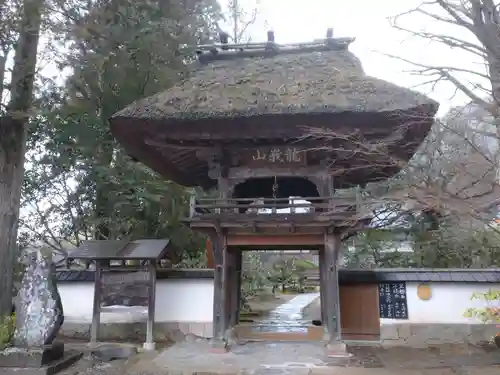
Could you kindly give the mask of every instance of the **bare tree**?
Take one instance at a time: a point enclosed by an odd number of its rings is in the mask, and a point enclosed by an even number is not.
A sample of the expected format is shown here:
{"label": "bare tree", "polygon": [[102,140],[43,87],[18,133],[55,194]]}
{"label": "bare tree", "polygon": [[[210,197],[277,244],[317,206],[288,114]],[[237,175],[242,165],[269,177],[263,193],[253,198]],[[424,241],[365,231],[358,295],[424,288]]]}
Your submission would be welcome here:
{"label": "bare tree", "polygon": [[[470,99],[470,105],[452,110],[443,120],[436,123],[433,136],[439,136],[440,148],[434,143],[433,150],[426,149],[427,154],[434,162],[439,161],[439,173],[442,178],[427,184],[428,193],[433,196],[448,199],[448,208],[462,215],[465,208],[464,201],[468,200],[467,211],[477,214],[496,207],[500,202],[499,174],[500,158],[500,150],[498,146],[500,138],[500,41],[498,34],[500,23],[500,4],[492,0],[431,0],[420,3],[417,7],[395,17],[392,23],[395,28],[416,37],[441,44],[444,50],[451,49],[469,55],[469,61],[477,62],[472,69],[459,62],[452,66],[430,65],[423,62],[409,60],[402,56],[392,56],[413,65],[412,73],[426,78],[425,83],[434,86],[444,82],[451,84],[455,87],[456,92],[460,92]],[[434,27],[435,31],[425,30],[411,30],[404,26],[408,16],[422,16],[440,27]]]}
{"label": "bare tree", "polygon": [[[473,102],[480,105],[496,119],[500,116],[499,106],[500,94],[500,42],[497,34],[500,20],[499,15],[500,6],[491,0],[434,0],[430,1],[423,1],[419,6],[393,18],[393,27],[414,36],[426,39],[441,44],[445,47],[469,53],[471,61],[478,62],[477,69],[467,69],[459,64],[455,66],[435,66],[415,61],[410,61],[401,56],[395,57],[416,66],[414,73],[428,78],[427,83],[435,84],[444,81],[450,82]],[[454,31],[440,33],[428,31],[415,31],[402,26],[407,16],[422,15],[432,21],[441,23],[445,29]]]}
{"label": "bare tree", "polygon": [[[500,57],[500,41],[498,34],[500,20],[499,5],[490,0],[430,0],[423,2],[417,7],[397,16],[393,20],[394,27],[413,36],[439,43],[446,47],[465,52],[478,62],[475,70],[464,67],[461,59],[453,66],[430,65],[417,61],[412,61],[402,56],[391,56],[413,65],[412,73],[426,78],[425,84],[435,85],[445,82],[452,85],[470,99],[471,104],[453,110],[442,119],[438,119],[429,135],[409,164],[386,152],[391,145],[380,141],[372,142],[359,138],[357,134],[348,135],[325,132],[321,129],[311,129],[310,136],[329,138],[354,147],[359,155],[364,155],[369,167],[380,167],[395,166],[404,170],[402,174],[388,183],[393,188],[383,192],[383,199],[378,198],[379,202],[399,201],[399,209],[403,211],[415,209],[429,210],[456,217],[463,223],[465,217],[475,220],[490,220],[492,211],[500,204],[499,168],[500,164]],[[435,28],[439,32],[406,29],[403,25],[406,17],[418,14],[450,28]],[[338,153],[346,152],[343,146],[333,150]]]}
{"label": "bare tree", "polygon": [[44,0],[25,0],[22,9],[22,17],[12,73],[10,99],[7,109],[6,115],[0,118],[0,252],[1,256],[0,265],[0,316],[10,315],[12,304],[12,272],[15,256],[20,203],[21,187],[23,179],[27,122],[30,115],[30,108],[32,100],[37,55]]}
{"label": "bare tree", "polygon": [[227,7],[227,11],[226,20],[231,28],[230,36],[233,43],[242,43],[247,42],[251,39],[248,34],[250,28],[257,20],[259,14],[260,0],[255,0],[252,6],[248,6],[248,2],[245,2],[247,6],[246,8],[241,5],[239,0],[229,0]]}

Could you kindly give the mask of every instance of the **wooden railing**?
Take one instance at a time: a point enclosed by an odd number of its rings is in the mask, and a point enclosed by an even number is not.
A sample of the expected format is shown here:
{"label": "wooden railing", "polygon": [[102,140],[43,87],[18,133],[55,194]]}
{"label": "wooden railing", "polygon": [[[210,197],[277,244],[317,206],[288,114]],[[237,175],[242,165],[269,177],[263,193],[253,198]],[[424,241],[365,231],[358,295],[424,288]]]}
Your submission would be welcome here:
{"label": "wooden railing", "polygon": [[321,212],[342,211],[351,211],[356,212],[361,204],[360,200],[355,198],[333,197],[311,197],[289,198],[197,198],[191,196],[190,213],[190,218],[206,215],[219,215],[223,214],[230,215],[301,215]]}

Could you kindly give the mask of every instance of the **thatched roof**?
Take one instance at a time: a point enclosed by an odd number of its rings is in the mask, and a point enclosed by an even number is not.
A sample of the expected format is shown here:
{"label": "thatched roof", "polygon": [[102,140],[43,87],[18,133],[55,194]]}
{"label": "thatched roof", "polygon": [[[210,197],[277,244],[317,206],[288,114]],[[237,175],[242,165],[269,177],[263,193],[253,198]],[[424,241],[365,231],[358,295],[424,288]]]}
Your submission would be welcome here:
{"label": "thatched roof", "polygon": [[[404,151],[400,158],[408,160],[428,132],[439,104],[424,95],[366,75],[358,58],[347,49],[353,39],[327,39],[320,42],[297,45],[279,46],[270,42],[249,47],[222,45],[222,49],[211,46],[200,52],[194,69],[188,78],[166,91],[133,103],[110,118],[113,133],[131,155],[165,176],[184,185],[212,186],[214,181],[207,176],[208,164],[197,156],[195,148],[226,144],[232,147],[242,147],[249,142],[260,142],[279,143],[301,138],[306,134],[305,126],[327,128],[343,133],[352,133],[354,128],[368,137],[382,138],[391,136],[401,124],[412,124],[404,132],[400,142]],[[392,176],[399,168],[382,171],[368,170],[366,176],[356,172],[346,177],[347,183],[356,183]]]}
{"label": "thatched roof", "polygon": [[[333,46],[323,45],[312,49],[293,47],[281,49],[276,53],[264,51],[226,51],[218,52],[209,64],[202,64],[193,73],[191,77],[178,85],[162,93],[138,101],[115,114],[114,118],[133,118],[165,121],[166,126],[169,120],[195,121],[205,119],[216,119],[278,114],[360,112],[382,112],[400,110],[405,111],[415,109],[423,105],[429,105],[433,108],[438,105],[426,96],[388,82],[365,75],[359,59],[344,46]],[[213,53],[208,52],[200,56],[200,60],[211,60],[204,55]]]}

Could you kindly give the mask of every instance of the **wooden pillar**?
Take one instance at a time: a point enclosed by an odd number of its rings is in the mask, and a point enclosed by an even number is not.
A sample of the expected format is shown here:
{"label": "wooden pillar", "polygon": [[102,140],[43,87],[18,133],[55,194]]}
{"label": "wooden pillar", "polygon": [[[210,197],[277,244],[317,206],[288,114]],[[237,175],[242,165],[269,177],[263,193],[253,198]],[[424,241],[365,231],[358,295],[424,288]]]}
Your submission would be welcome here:
{"label": "wooden pillar", "polygon": [[144,350],[155,350],[154,333],[155,309],[156,285],[156,261],[150,260],[148,266],[149,279],[148,302],[148,317],[147,326],[146,341],[143,345]]}
{"label": "wooden pillar", "polygon": [[[231,330],[232,326],[234,312],[233,311],[233,301],[235,297],[233,294],[233,287],[235,283],[235,278],[236,274],[235,269],[235,249],[228,249],[226,246],[226,250],[227,254],[226,257],[227,261],[225,265],[227,275],[226,282],[224,286],[226,293],[225,303],[224,310],[224,316],[226,320],[225,327],[226,325],[226,330]],[[226,331],[225,337],[226,339],[228,335]]]}
{"label": "wooden pillar", "polygon": [[325,273],[325,295],[324,299],[325,303],[324,316],[325,338],[329,352],[328,354],[334,356],[344,356],[348,355],[345,344],[342,343],[341,338],[340,306],[339,297],[338,270],[337,265],[342,244],[340,232],[334,231],[333,233],[327,232],[325,236],[324,261]]}
{"label": "wooden pillar", "polygon": [[92,345],[97,343],[99,334],[100,319],[101,307],[101,289],[102,291],[101,283],[102,267],[102,263],[99,259],[95,261],[94,286],[93,311],[92,314],[92,322],[90,338],[90,344]]}
{"label": "wooden pillar", "polygon": [[241,281],[242,259],[242,254],[241,250],[237,249],[232,250],[233,263],[232,274],[230,282],[231,304],[231,312],[230,327],[234,327],[235,325],[239,323],[240,314],[241,296]]}
{"label": "wooden pillar", "polygon": [[326,327],[325,311],[326,307],[326,299],[325,301],[326,293],[326,278],[325,255],[325,249],[320,249],[319,254],[319,272],[320,278],[319,276],[320,284],[320,306],[321,316],[320,318],[323,326]]}
{"label": "wooden pillar", "polygon": [[226,308],[228,276],[228,265],[226,239],[225,235],[218,233],[211,236],[212,245],[215,265],[214,278],[214,292],[213,315],[213,331],[212,346],[216,348],[226,348],[227,344],[225,336],[228,322]]}
{"label": "wooden pillar", "polygon": [[[320,249],[319,254],[320,282],[320,292],[321,314],[321,321],[326,333],[327,331],[328,318],[326,312],[328,308],[327,295],[329,292],[328,285],[328,269],[327,269],[326,245],[324,249]],[[334,193],[334,180],[328,170],[328,165],[326,161],[321,163],[326,169],[320,173],[312,179],[316,185],[319,195],[325,197],[331,197]],[[327,210],[325,211],[334,210],[333,201],[329,201]],[[326,236],[325,238],[325,245],[326,243]]]}

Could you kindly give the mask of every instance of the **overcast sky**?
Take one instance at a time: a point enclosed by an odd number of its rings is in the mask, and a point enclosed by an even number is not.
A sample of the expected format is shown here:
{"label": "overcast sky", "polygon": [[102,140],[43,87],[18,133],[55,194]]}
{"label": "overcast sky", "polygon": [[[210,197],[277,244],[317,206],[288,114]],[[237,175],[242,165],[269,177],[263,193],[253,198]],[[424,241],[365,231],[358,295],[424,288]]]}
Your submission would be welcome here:
{"label": "overcast sky", "polygon": [[[472,60],[472,56],[459,50],[451,50],[443,45],[407,35],[393,28],[389,22],[390,18],[416,7],[420,3],[414,0],[260,0],[260,12],[258,21],[249,29],[252,41],[263,41],[266,37],[266,30],[271,29],[275,32],[276,42],[281,43],[307,41],[324,37],[328,27],[332,27],[336,36],[357,38],[350,49],[360,58],[366,72],[370,75],[407,87],[414,87],[428,78],[412,75],[406,72],[414,68],[405,63],[388,57],[383,54],[397,55],[413,61],[430,65],[453,66],[476,70],[485,68]],[[412,15],[400,18],[400,23],[408,29],[447,34],[474,41],[474,37],[461,28],[445,25],[420,15]],[[448,84],[442,84],[433,89],[429,87],[417,88],[441,102],[441,114],[452,105],[463,104],[468,99],[463,95],[454,95],[455,88]],[[257,0],[239,0],[243,6],[253,9]]]}

